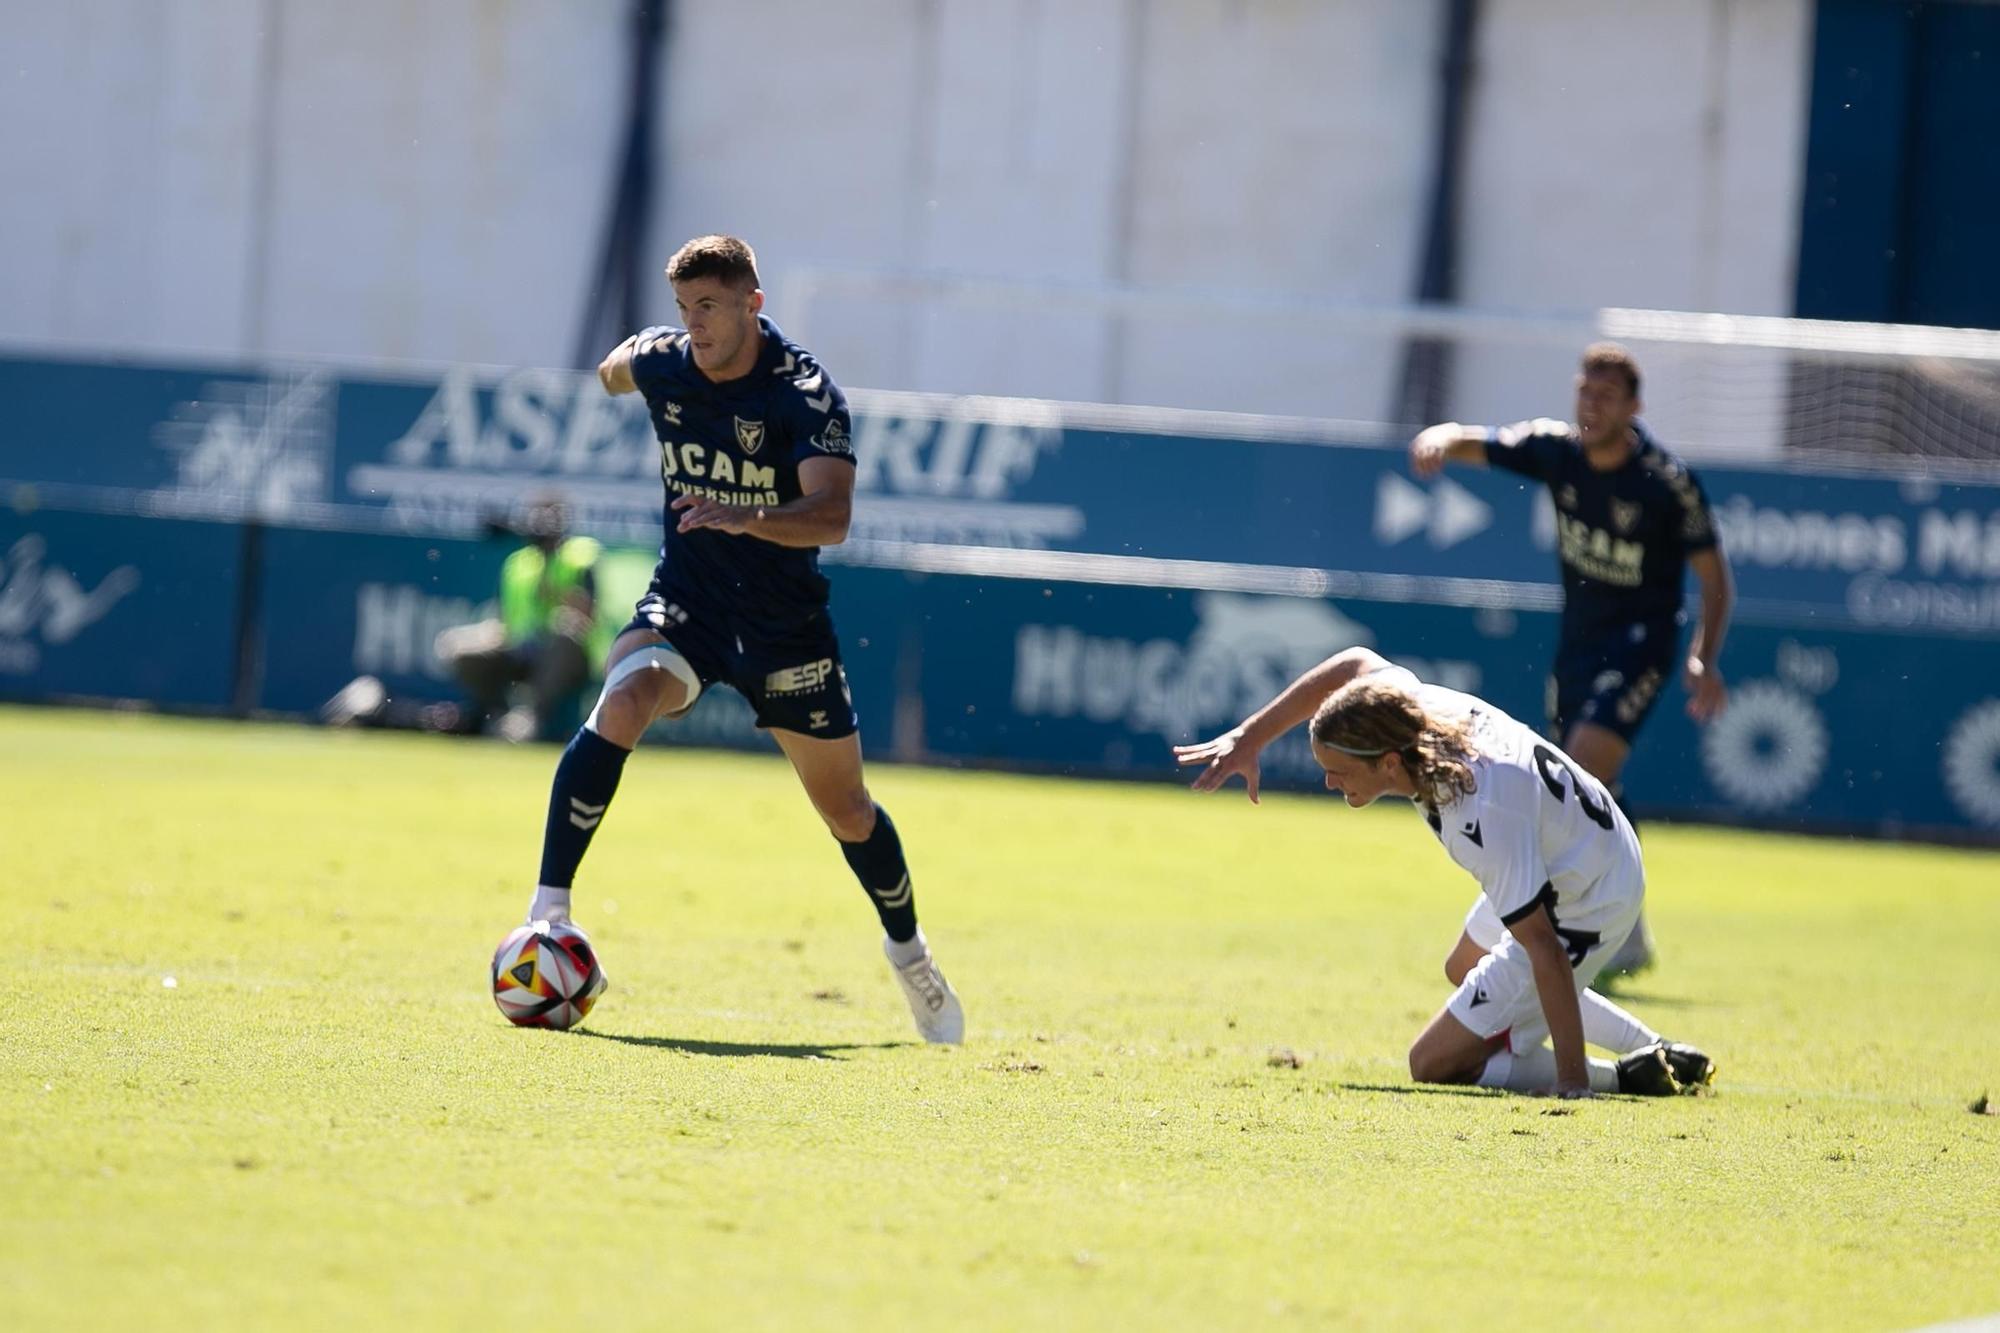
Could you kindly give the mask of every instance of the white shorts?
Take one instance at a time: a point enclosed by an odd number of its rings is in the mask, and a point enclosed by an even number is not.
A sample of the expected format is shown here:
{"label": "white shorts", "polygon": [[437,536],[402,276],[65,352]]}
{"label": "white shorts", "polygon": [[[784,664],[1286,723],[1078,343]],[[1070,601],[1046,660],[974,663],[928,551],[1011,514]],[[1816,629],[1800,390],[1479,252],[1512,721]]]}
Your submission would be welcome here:
{"label": "white shorts", "polygon": [[1475,944],[1489,952],[1496,948],[1506,933],[1506,929],[1486,895],[1482,891],[1466,914],[1463,927],[1465,936]]}
{"label": "white shorts", "polygon": [[[1549,1033],[1528,954],[1500,921],[1483,892],[1466,915],[1465,936],[1489,951],[1468,974],[1448,1002],[1447,1010],[1477,1036],[1489,1039],[1505,1035],[1510,1051],[1530,1051],[1547,1039]],[[1637,892],[1630,894],[1626,909],[1603,930],[1597,943],[1572,970],[1577,992],[1586,989],[1624,942],[1637,921],[1644,896]]]}

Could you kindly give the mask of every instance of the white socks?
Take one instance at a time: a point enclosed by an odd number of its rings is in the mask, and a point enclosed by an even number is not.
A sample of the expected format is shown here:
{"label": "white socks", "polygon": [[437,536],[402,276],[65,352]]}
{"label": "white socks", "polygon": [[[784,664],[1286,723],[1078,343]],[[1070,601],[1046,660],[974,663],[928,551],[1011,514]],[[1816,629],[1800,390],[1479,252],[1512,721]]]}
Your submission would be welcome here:
{"label": "white socks", "polygon": [[922,959],[928,952],[927,942],[920,927],[910,941],[898,942],[884,937],[884,952],[892,964],[899,968],[907,966]]}
{"label": "white socks", "polygon": [[1659,1035],[1626,1010],[1594,991],[1586,989],[1578,995],[1586,1043],[1621,1054],[1627,1054],[1659,1041]]}
{"label": "white socks", "polygon": [[[1544,1045],[1518,1054],[1502,1051],[1489,1058],[1477,1081],[1478,1085],[1527,1093],[1549,1093],[1555,1089],[1557,1078],[1556,1060],[1552,1049]],[[1618,1083],[1615,1065],[1605,1060],[1588,1059],[1590,1085],[1593,1092],[1617,1092]]]}
{"label": "white socks", "polygon": [[552,922],[568,922],[570,913],[571,889],[537,885],[527,916],[528,923],[544,920]]}

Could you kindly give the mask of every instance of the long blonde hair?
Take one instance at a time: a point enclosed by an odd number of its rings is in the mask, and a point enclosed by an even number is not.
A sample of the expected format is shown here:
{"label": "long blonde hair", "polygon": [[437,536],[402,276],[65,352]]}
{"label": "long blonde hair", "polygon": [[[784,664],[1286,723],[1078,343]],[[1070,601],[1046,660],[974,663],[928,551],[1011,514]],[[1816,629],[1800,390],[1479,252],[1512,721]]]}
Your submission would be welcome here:
{"label": "long blonde hair", "polygon": [[1418,800],[1432,810],[1477,790],[1477,781],[1471,765],[1474,754],[1469,721],[1428,715],[1410,692],[1392,683],[1362,677],[1340,688],[1323,702],[1311,722],[1310,736],[1319,744],[1370,759],[1390,752],[1400,756],[1416,787]]}

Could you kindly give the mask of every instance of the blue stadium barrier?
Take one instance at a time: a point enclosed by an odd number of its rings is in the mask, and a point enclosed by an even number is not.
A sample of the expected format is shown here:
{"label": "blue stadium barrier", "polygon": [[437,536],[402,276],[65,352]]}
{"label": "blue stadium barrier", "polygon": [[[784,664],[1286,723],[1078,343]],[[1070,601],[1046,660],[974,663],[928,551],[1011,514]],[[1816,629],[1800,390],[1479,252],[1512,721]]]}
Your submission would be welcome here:
{"label": "blue stadium barrier", "polygon": [[[1170,435],[1125,413],[857,394],[861,492],[852,541],[829,554],[843,639],[867,745],[878,755],[1134,776],[1169,776],[1168,743],[1224,727],[1325,652],[1360,641],[1537,720],[1559,601],[1547,503],[1509,477],[1462,471],[1419,484],[1386,440],[1325,438],[1309,426],[1184,417]],[[438,629],[482,612],[506,546],[475,537],[484,522],[551,488],[569,496],[586,531],[635,546],[658,541],[657,446],[636,399],[607,400],[591,376],[554,371],[375,373],[0,358],[0,380],[26,448],[0,453],[0,698],[133,697],[173,707],[309,712],[354,674],[377,674],[401,692],[455,697],[428,645]],[[1895,476],[1703,467],[1742,596],[1725,661],[1736,704],[1723,724],[1698,731],[1669,690],[1627,775],[1637,804],[1661,813],[1829,828],[1992,836],[2000,821],[2000,486],[1975,475]],[[719,690],[669,736],[698,744],[757,744],[747,706]],[[1297,745],[1273,758],[1274,786],[1317,780]]]}
{"label": "blue stadium barrier", "polygon": [[0,508],[0,700],[99,698],[141,700],[176,708],[221,710],[231,706],[237,673],[242,537],[240,525],[97,514],[44,511],[21,513]]}

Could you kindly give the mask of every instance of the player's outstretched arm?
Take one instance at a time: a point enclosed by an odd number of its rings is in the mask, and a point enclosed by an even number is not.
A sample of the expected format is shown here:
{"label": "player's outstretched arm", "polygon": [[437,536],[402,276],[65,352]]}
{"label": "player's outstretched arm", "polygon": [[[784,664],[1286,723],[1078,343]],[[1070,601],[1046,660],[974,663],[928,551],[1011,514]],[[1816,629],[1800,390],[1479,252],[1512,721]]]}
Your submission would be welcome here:
{"label": "player's outstretched arm", "polygon": [[1688,695],[1687,712],[1694,720],[1705,723],[1720,715],[1726,706],[1727,689],[1717,664],[1734,602],[1733,574],[1719,546],[1691,553],[1688,562],[1695,572],[1701,588],[1701,618],[1690,647],[1683,682]]}
{"label": "player's outstretched arm", "polygon": [[1556,1060],[1556,1095],[1565,1099],[1591,1096],[1588,1062],[1584,1046],[1580,1002],[1574,985],[1572,964],[1547,912],[1536,910],[1510,924],[1509,931],[1528,954]]}
{"label": "player's outstretched arm", "polygon": [[632,372],[632,359],[636,352],[639,335],[634,334],[617,345],[601,362],[598,368],[600,383],[608,394],[617,395],[638,391]]}
{"label": "player's outstretched arm", "polygon": [[1411,468],[1415,475],[1425,478],[1434,476],[1441,472],[1448,461],[1479,466],[1486,466],[1485,431],[1479,427],[1447,422],[1432,426],[1419,433],[1411,443],[1409,451]]}
{"label": "player's outstretched arm", "polygon": [[1309,720],[1328,696],[1358,677],[1391,665],[1385,659],[1368,648],[1356,647],[1337,653],[1298,677],[1275,698],[1236,727],[1218,737],[1201,743],[1173,747],[1180,766],[1205,765],[1193,784],[1194,791],[1218,790],[1232,774],[1243,776],[1252,803],[1259,801],[1259,759],[1263,749],[1292,728]]}

